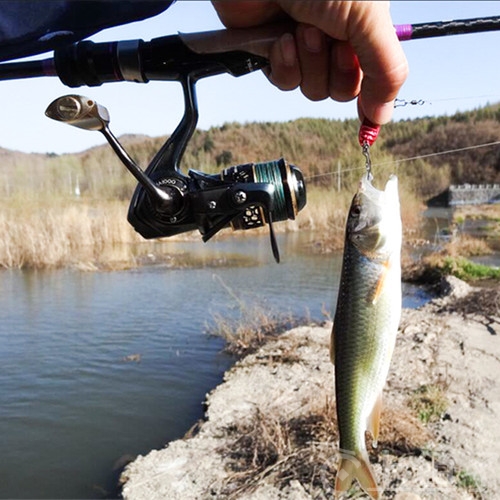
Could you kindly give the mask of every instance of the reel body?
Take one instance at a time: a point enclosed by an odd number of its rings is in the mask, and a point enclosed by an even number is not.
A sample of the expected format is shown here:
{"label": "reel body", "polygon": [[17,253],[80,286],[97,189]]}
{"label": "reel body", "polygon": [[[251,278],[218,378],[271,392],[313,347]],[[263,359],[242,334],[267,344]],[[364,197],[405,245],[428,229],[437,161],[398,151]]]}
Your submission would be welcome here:
{"label": "reel body", "polygon": [[250,163],[227,168],[219,174],[211,175],[190,169],[187,176],[171,175],[158,172],[151,178],[159,188],[165,191],[172,200],[167,209],[150,198],[144,190],[137,188],[129,208],[128,220],[145,239],[170,236],[198,228],[205,242],[222,228],[230,226],[235,230],[246,230],[264,226],[270,223],[295,218],[306,202],[305,185],[301,170],[282,159],[254,164]]}

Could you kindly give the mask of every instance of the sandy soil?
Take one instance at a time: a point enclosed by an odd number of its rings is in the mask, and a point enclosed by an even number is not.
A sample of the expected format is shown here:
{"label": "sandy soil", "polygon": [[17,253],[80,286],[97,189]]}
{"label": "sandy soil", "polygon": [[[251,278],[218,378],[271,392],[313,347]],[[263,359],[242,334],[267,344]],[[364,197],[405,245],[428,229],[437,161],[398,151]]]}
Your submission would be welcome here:
{"label": "sandy soil", "polygon": [[[399,500],[437,499],[500,498],[500,380],[500,317],[491,314],[490,309],[481,312],[481,297],[487,303],[488,293],[471,295],[475,290],[453,279],[447,285],[447,296],[433,301],[419,310],[404,310],[396,348],[384,396],[386,408],[394,413],[383,412],[387,426],[396,415],[407,415],[406,420],[411,421],[409,402],[425,386],[441,387],[447,401],[440,415],[426,424],[413,423],[409,433],[420,442],[419,452],[395,453],[393,448],[381,449],[372,460],[376,476],[384,497]],[[122,475],[123,497],[128,500],[232,498],[262,500],[299,500],[331,498],[337,457],[336,440],[313,443],[316,450],[322,447],[322,462],[316,466],[315,481],[307,481],[297,468],[277,480],[277,470],[300,453],[293,451],[253,475],[237,470],[232,449],[245,438],[243,428],[258,416],[273,420],[298,421],[333,399],[333,368],[329,361],[328,346],[331,325],[296,328],[270,341],[256,353],[246,356],[226,373],[224,382],[207,396],[206,419],[196,434],[170,443],[164,448],[139,457],[127,466]],[[366,498],[358,488],[352,488],[349,498]],[[473,297],[467,308],[466,297]]]}

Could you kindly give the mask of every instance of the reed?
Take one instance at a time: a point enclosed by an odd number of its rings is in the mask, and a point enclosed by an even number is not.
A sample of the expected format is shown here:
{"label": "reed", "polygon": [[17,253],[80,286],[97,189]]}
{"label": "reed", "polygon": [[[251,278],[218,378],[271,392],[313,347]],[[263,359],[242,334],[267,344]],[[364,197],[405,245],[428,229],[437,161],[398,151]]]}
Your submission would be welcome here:
{"label": "reed", "polygon": [[[4,198],[0,203],[0,266],[6,268],[49,268],[76,266],[84,269],[128,267],[137,265],[139,255],[152,251],[156,241],[145,242],[127,222],[128,200],[98,200],[86,197],[76,198],[49,196],[28,197],[19,195]],[[341,249],[344,241],[345,220],[352,195],[350,190],[337,190],[312,185],[308,193],[308,204],[295,220],[275,224],[275,231],[280,232],[310,231],[313,235],[314,251],[325,253]],[[414,230],[419,223],[420,206],[413,196],[405,193],[403,207],[404,226],[408,230]],[[257,230],[242,232],[223,231],[220,237],[250,236],[268,231],[268,227]],[[182,239],[194,237],[188,234],[177,237]]]}
{"label": "reed", "polygon": [[[303,323],[310,324],[310,317],[305,320],[300,320],[289,313],[271,310],[268,305],[264,305],[253,302],[249,303],[225,283],[220,276],[214,274],[214,278],[227,293],[232,304],[237,308],[239,314],[230,319],[227,314],[213,314],[213,323],[206,326],[206,332],[210,335],[222,338],[225,342],[225,351],[235,356],[242,357],[256,351],[271,339],[290,329]],[[293,348],[287,353],[286,360],[282,357],[281,362],[289,362],[295,358]]]}
{"label": "reed", "polygon": [[84,201],[70,202],[56,199],[49,202],[25,202],[21,200],[11,200],[0,207],[0,231],[2,235],[0,242],[0,266],[7,268],[39,268],[104,264],[120,260],[131,260],[132,256],[126,246],[141,241],[126,221],[126,203],[117,201],[99,202]]}

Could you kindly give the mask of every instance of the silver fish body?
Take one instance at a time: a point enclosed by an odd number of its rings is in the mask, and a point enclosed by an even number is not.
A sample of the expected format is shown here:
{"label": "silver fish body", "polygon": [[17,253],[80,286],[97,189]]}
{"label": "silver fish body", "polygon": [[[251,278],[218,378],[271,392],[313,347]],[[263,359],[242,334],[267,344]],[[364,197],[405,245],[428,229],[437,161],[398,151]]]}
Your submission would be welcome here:
{"label": "silver fish body", "polygon": [[365,432],[370,431],[374,438],[375,447],[378,434],[382,392],[388,373],[401,313],[401,271],[400,258],[402,234],[397,179],[392,175],[383,191],[376,189],[365,174],[352,202],[348,217],[341,279],[331,339],[331,356],[335,366],[335,390],[341,453],[335,488],[337,496],[348,489],[355,477],[372,498],[379,498],[379,491],[370,465],[365,442]]}

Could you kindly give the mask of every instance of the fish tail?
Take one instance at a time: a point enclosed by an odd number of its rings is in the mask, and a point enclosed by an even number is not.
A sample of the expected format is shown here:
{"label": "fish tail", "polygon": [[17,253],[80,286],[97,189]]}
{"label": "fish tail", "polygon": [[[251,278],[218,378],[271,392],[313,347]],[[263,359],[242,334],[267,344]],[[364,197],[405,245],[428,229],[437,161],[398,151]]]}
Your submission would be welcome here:
{"label": "fish tail", "polygon": [[335,498],[338,499],[340,495],[349,489],[354,479],[356,479],[364,490],[372,499],[377,500],[379,497],[379,491],[370,465],[367,457],[344,452],[341,456],[337,471],[335,486]]}

